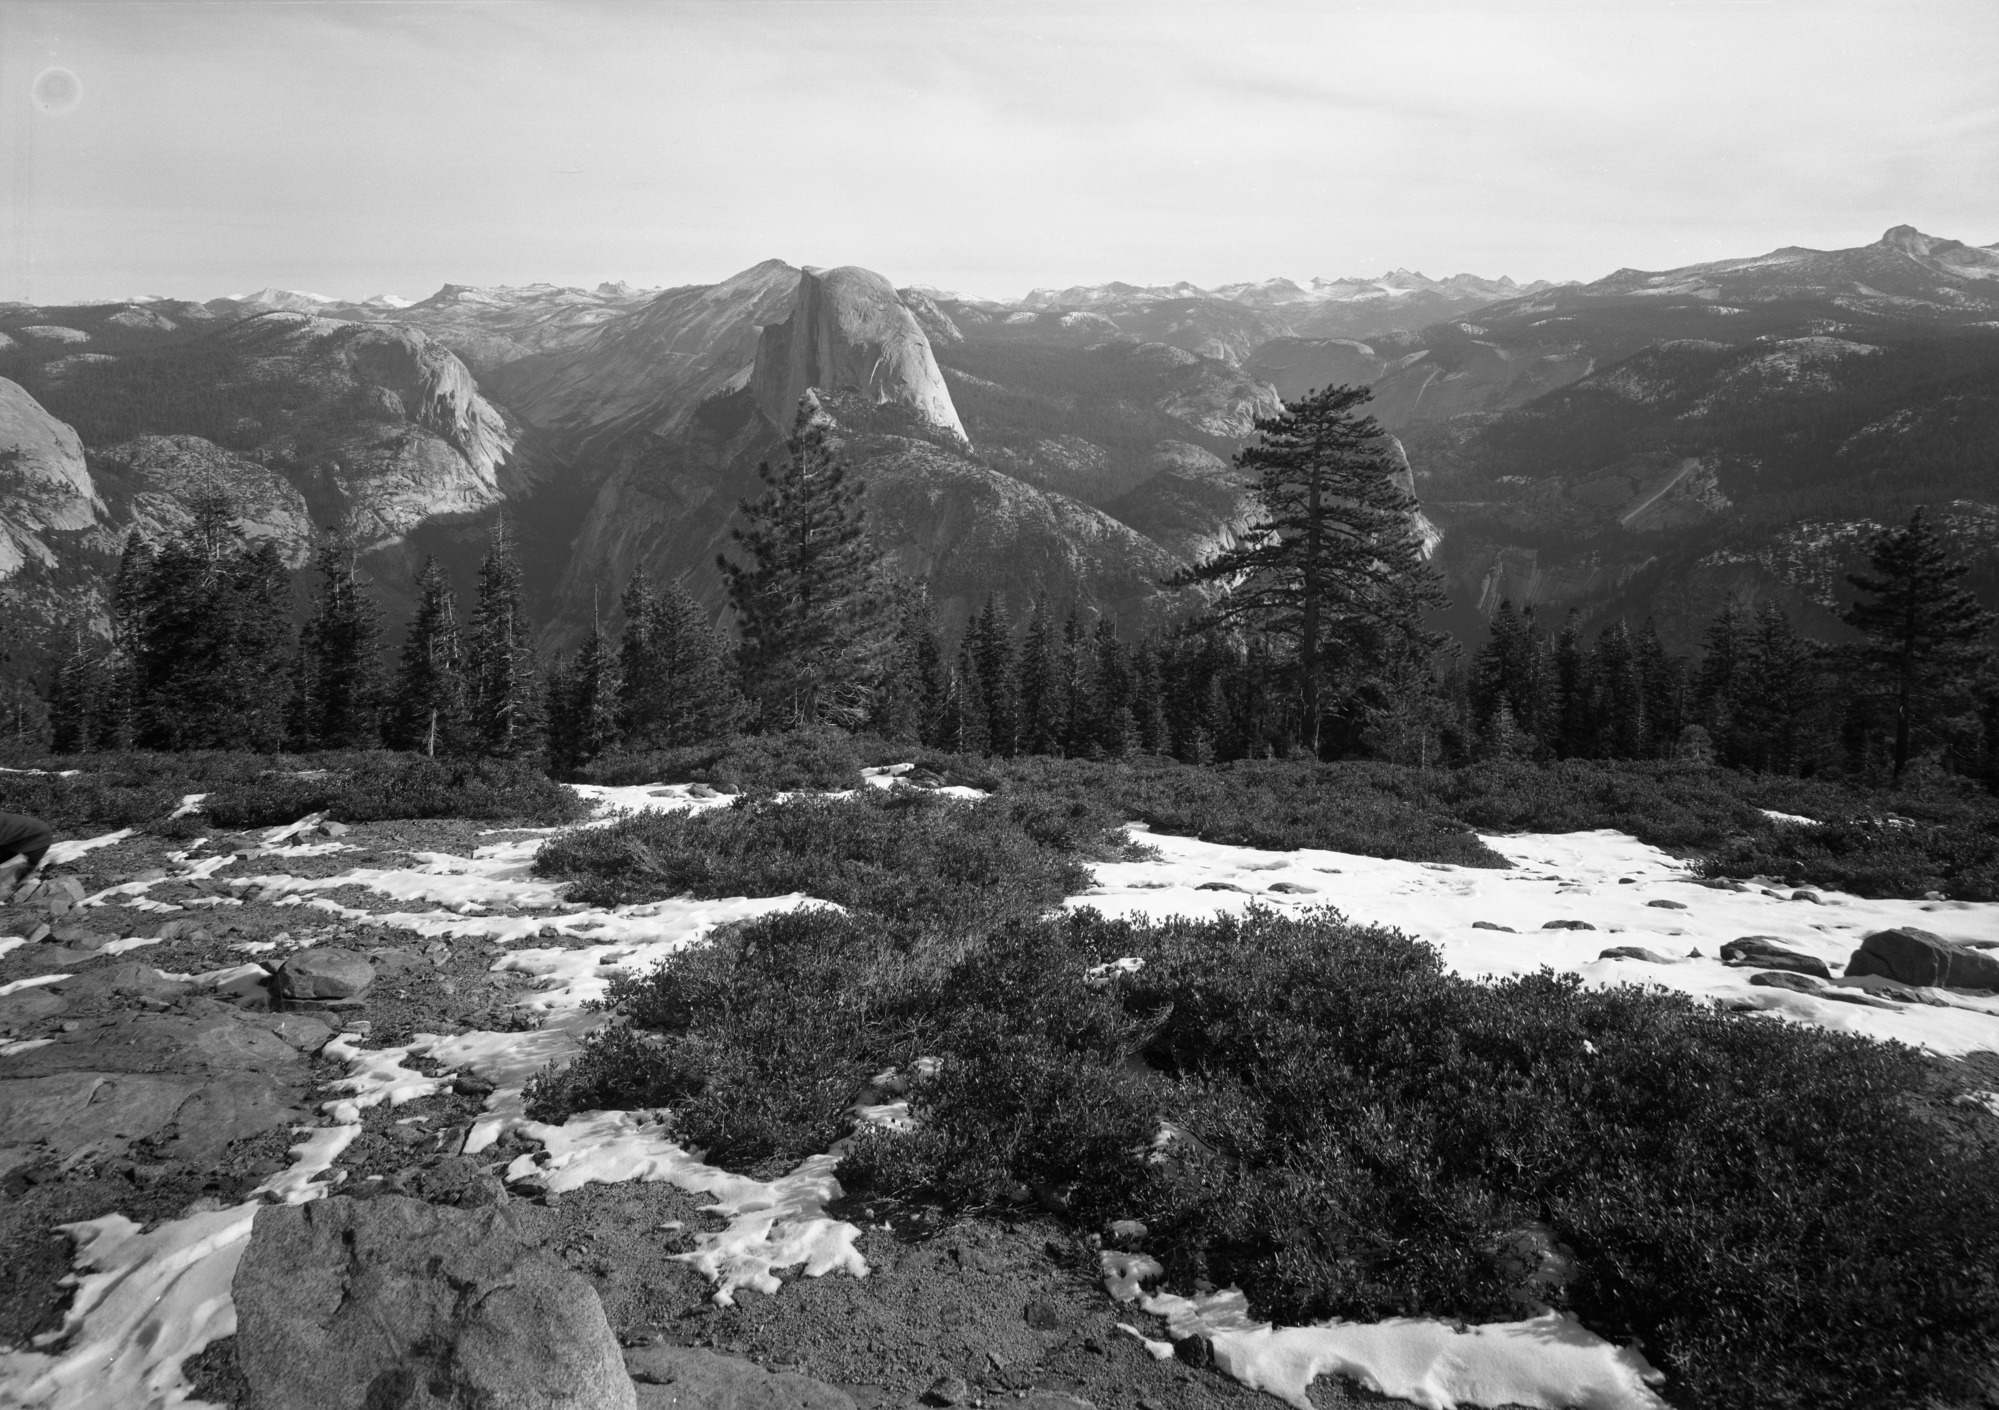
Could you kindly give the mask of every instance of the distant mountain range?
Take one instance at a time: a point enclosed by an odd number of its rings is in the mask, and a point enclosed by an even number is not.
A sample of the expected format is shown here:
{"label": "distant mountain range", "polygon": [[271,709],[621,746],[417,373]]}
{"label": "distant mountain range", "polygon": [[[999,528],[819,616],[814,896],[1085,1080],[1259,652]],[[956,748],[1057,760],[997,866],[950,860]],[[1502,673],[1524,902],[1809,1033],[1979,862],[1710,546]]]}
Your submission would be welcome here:
{"label": "distant mountain range", "polygon": [[424,552],[469,572],[492,514],[513,513],[529,547],[531,582],[553,644],[573,638],[640,563],[720,601],[712,563],[759,461],[776,453],[799,394],[813,387],[849,437],[884,549],[902,571],[927,579],[951,623],[996,591],[1018,611],[1038,590],[1134,620],[1174,609],[1161,578],[1249,527],[1242,486],[1227,461],[1283,399],[1329,383],[1364,382],[1406,454],[1466,636],[1502,597],[1591,618],[1649,614],[1684,644],[1724,594],[1776,597],[1825,632],[1841,575],[1875,524],[1938,505],[1990,593],[1999,591],[1999,252],[1899,227],[1851,251],[1799,250],[1557,286],[1395,272],[1376,280],[1040,289],[1013,303],[894,285],[875,272],[762,263],[719,283],[670,289],[448,286],[413,304],[385,295],[350,304],[273,288],[231,299],[0,309],[0,587],[18,622],[48,621],[86,598],[129,527],[172,528],[196,484],[220,481],[239,495],[250,527],[302,562],[313,528],[345,515],[359,524],[381,587],[398,609]]}

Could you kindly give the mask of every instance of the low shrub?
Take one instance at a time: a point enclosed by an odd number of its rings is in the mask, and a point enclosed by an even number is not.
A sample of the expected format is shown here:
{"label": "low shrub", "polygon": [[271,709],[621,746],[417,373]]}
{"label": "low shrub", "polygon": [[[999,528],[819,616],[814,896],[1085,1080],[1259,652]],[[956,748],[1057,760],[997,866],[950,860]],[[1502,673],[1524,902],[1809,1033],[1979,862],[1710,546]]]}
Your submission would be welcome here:
{"label": "low shrub", "polygon": [[217,825],[234,828],[280,825],[321,810],[344,822],[443,817],[550,825],[578,820],[589,810],[573,791],[549,778],[532,761],[478,758],[449,759],[383,754],[366,756],[350,767],[294,771],[273,770],[218,786],[203,803],[203,812]]}
{"label": "low shrub", "polygon": [[916,790],[865,788],[846,798],[745,796],[727,809],[704,813],[639,813],[612,824],[553,837],[536,855],[536,874],[571,881],[570,898],[610,906],[687,893],[702,897],[783,895],[796,892],[897,920],[915,920],[932,929],[988,927],[1012,916],[1035,914],[1090,884],[1084,859],[1120,856],[1126,849],[1115,812],[1090,799],[1053,800],[1009,795],[978,805]]}
{"label": "low shrub", "polygon": [[[1326,913],[1151,922],[1112,921],[1093,913],[1020,918],[945,943],[912,921],[809,908],[741,925],[610,992],[624,1019],[591,1039],[570,1072],[536,1082],[531,1110],[549,1120],[587,1104],[672,1105],[682,1135],[718,1161],[770,1170],[822,1149],[851,1126],[850,1104],[875,1072],[937,1057],[942,1066],[910,1089],[914,1131],[862,1130],[839,1167],[843,1182],[872,1198],[981,1208],[1031,1189],[1090,1229],[1114,1218],[1142,1218],[1173,1282],[1239,1283],[1259,1311],[1282,1321],[1420,1314],[1492,1321],[1518,1317],[1530,1295],[1574,1312],[1600,1336],[1641,1338],[1677,1406],[1912,1406],[1971,1388],[1999,1333],[1999,1161],[1933,1114],[1935,1071],[1909,1049],[1715,1010],[1660,990],[1595,989],[1550,973],[1493,984],[1449,976],[1430,947]],[[1573,1261],[1567,1277],[1532,1283],[1516,1250],[1539,1231]],[[1130,956],[1136,971],[1085,982],[1091,969]]]}
{"label": "low shrub", "polygon": [[1767,830],[1754,837],[1733,840],[1699,862],[1697,870],[1707,877],[1772,877],[1792,886],[1827,886],[1872,898],[1912,897],[1935,893],[1966,901],[1999,901],[1999,813],[1981,819],[1950,826],[1898,818],[1863,818],[1829,821],[1818,826],[1788,826]]}
{"label": "low shrub", "polygon": [[1308,761],[1244,761],[1208,767],[1187,766],[1168,759],[1147,757],[1116,761],[1021,759],[995,764],[1008,792],[1099,800],[1160,831],[1228,844],[1280,850],[1309,847],[1380,857],[1494,868],[1509,865],[1461,823],[1418,806],[1394,791],[1404,775],[1418,772],[1386,764],[1315,764]]}

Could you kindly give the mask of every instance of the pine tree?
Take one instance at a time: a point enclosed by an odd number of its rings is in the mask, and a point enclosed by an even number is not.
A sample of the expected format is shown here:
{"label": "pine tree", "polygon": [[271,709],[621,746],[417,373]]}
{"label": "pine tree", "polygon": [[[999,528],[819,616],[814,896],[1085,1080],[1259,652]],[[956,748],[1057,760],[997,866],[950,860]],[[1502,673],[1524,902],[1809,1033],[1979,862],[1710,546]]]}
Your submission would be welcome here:
{"label": "pine tree", "polygon": [[1685,662],[1666,650],[1652,619],[1648,617],[1635,640],[1635,649],[1649,735],[1647,754],[1652,757],[1667,757],[1671,755],[1687,719]]}
{"label": "pine tree", "polygon": [[961,640],[955,664],[949,676],[941,725],[942,746],[954,752],[964,754],[985,754],[989,743],[984,708],[985,693],[979,681],[976,661],[969,638]]}
{"label": "pine tree", "polygon": [[135,743],[158,749],[239,748],[274,751],[283,746],[292,691],[294,638],[290,575],[273,545],[246,546],[236,525],[233,502],[217,491],[192,497],[190,528],[152,553],[131,554],[114,594],[122,633],[129,634]]}
{"label": "pine tree", "polygon": [[351,535],[342,529],[331,533],[315,552],[315,567],[322,579],[314,611],[301,636],[300,741],[326,749],[371,749],[381,743],[381,714],[385,692],[381,658],[382,613],[357,574],[358,551]]}
{"label": "pine tree", "polygon": [[1317,755],[1330,678],[1339,671],[1357,675],[1367,664],[1366,627],[1420,632],[1420,615],[1445,601],[1414,530],[1415,502],[1397,485],[1398,464],[1388,450],[1381,427],[1361,410],[1373,394],[1365,387],[1332,387],[1285,404],[1281,415],[1257,421],[1259,442],[1237,454],[1235,465],[1258,476],[1251,493],[1262,519],[1256,532],[1171,581],[1175,585],[1221,583],[1226,588],[1213,609],[1220,618],[1284,642],[1295,677],[1300,740]]}
{"label": "pine tree", "polygon": [[1023,636],[1017,665],[1020,748],[1023,753],[1039,755],[1060,755],[1064,730],[1064,682],[1059,643],[1044,593],[1034,600]]}
{"label": "pine tree", "polygon": [[703,742],[729,733],[743,716],[743,702],[730,678],[726,646],[697,600],[677,581],[656,593],[642,573],[635,574],[623,597],[624,625],[618,650],[618,718],[627,747],[672,748]]}
{"label": "pine tree", "polygon": [[968,625],[966,639],[976,671],[981,698],[981,714],[985,724],[986,752],[1011,757],[1018,748],[1018,686],[1010,625],[995,596],[989,595],[981,613]]}
{"label": "pine tree", "polygon": [[1171,737],[1165,709],[1164,667],[1159,642],[1149,634],[1133,649],[1131,666],[1133,697],[1132,710],[1136,723],[1138,748],[1147,755],[1159,755],[1171,752]]}
{"label": "pine tree", "polygon": [[471,742],[478,751],[500,758],[531,752],[540,742],[542,723],[540,684],[530,628],[522,606],[522,580],[511,527],[502,519],[491,531],[488,553],[481,566],[467,655],[468,704],[467,723]]}
{"label": "pine tree", "polygon": [[1137,751],[1139,741],[1136,716],[1133,707],[1133,683],[1128,655],[1114,619],[1107,616],[1099,618],[1094,632],[1092,718],[1088,731],[1091,757],[1123,758]]}
{"label": "pine tree", "polygon": [[1554,747],[1562,758],[1591,757],[1597,738],[1596,722],[1592,710],[1591,657],[1584,646],[1577,616],[1572,610],[1556,640],[1553,653],[1554,697]]}
{"label": "pine tree", "polygon": [[1953,560],[1919,508],[1904,528],[1881,534],[1870,547],[1870,573],[1850,575],[1848,581],[1864,595],[1847,609],[1842,618],[1869,639],[1863,659],[1870,682],[1886,702],[1893,725],[1893,777],[1899,783],[1915,744],[1949,697],[1966,693],[1991,652],[1989,640],[1995,618],[1958,582],[1969,566]]}
{"label": "pine tree", "polygon": [[934,609],[926,587],[918,581],[895,579],[889,584],[890,612],[894,625],[891,643],[875,697],[870,731],[884,738],[944,747],[944,709],[949,688]]}
{"label": "pine tree", "polygon": [[1693,712],[1714,743],[1718,752],[1725,752],[1726,741],[1732,728],[1749,651],[1746,610],[1735,598],[1726,599],[1704,633],[1702,661],[1695,678],[1693,693]]}
{"label": "pine tree", "polygon": [[743,689],[767,729],[821,723],[855,725],[867,719],[889,641],[876,554],[867,540],[861,483],[850,478],[829,421],[810,392],[801,401],[788,443],[784,470],[774,473],[767,463],[759,467],[765,493],[740,507],[745,523],[731,535],[750,561],[741,565],[722,555],[718,560],[738,622]]}
{"label": "pine tree", "polygon": [[1820,691],[1815,647],[1796,633],[1782,609],[1772,601],[1759,608],[1746,639],[1736,687],[1736,703],[1728,741],[1727,763],[1762,772],[1789,773],[1798,771],[1811,752],[1818,719]]}
{"label": "pine tree", "polygon": [[1651,730],[1646,716],[1643,681],[1631,635],[1621,618],[1600,631],[1594,647],[1590,666],[1592,710],[1597,726],[1594,754],[1598,757],[1629,759],[1646,757]]}
{"label": "pine tree", "polygon": [[592,630],[579,646],[572,662],[558,662],[549,674],[547,724],[549,763],[562,772],[572,771],[616,745],[619,737],[618,657],[593,621]]}
{"label": "pine tree", "polygon": [[1088,648],[1087,631],[1073,603],[1065,616],[1057,661],[1059,704],[1062,732],[1062,753],[1070,757],[1087,757],[1093,744],[1093,731],[1098,715],[1095,697],[1095,670]]}
{"label": "pine tree", "polygon": [[429,558],[417,580],[418,606],[404,642],[389,712],[389,742],[393,747],[433,755],[455,752],[463,743],[466,700],[464,646],[458,630],[456,600],[443,567]]}

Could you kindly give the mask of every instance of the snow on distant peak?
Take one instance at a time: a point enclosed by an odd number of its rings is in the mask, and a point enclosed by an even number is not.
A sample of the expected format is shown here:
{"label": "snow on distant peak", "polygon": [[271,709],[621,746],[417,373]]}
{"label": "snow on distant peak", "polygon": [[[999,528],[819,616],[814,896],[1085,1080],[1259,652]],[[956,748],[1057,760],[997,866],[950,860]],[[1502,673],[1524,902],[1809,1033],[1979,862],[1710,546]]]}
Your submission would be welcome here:
{"label": "snow on distant peak", "polygon": [[411,307],[414,301],[401,296],[387,293],[381,293],[361,301],[364,307],[403,309]]}

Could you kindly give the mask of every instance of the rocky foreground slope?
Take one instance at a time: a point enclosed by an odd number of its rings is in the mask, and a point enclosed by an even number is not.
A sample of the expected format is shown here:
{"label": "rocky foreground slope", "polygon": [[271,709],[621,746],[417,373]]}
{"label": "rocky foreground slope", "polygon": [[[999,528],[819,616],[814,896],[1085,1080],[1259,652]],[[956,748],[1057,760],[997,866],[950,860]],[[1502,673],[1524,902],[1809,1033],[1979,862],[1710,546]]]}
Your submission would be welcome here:
{"label": "rocky foreground slope", "polygon": [[[255,833],[118,834],[59,842],[48,873],[0,914],[0,1404],[42,1407],[203,1403],[244,1407],[427,1404],[863,1407],[912,1404],[1214,1406],[1259,1404],[1258,1385],[1302,1407],[1354,1399],[1320,1374],[1357,1376],[1400,1398],[1475,1398],[1657,1410],[1643,1360],[1555,1318],[1491,1325],[1474,1344],[1422,1320],[1330,1329],[1260,1327],[1222,1297],[1148,1294],[1142,1227],[1082,1231],[1036,1211],[944,1225],[933,1210],[876,1208],[841,1193],[831,1152],[794,1168],[725,1173],[678,1146],[660,1112],[581,1113],[557,1128],[527,1119],[522,1088],[533,1072],[571,1057],[612,974],[643,971],[727,922],[810,902],[800,895],[583,907],[529,869],[544,832],[489,832],[459,821],[333,824],[318,817]],[[1514,863],[1508,871],[1389,861],[1307,849],[1283,854],[1155,835],[1152,858],[1102,864],[1078,904],[1116,915],[1323,905],[1430,940],[1460,973],[1505,975],[1552,965],[1598,983],[1644,979],[1787,1020],[1900,1039],[1999,1078],[1999,983],[1999,905],[1891,900],[1693,880],[1682,862],[1611,832],[1487,838]],[[700,810],[729,802],[703,785],[582,790],[599,806]],[[907,1118],[894,1078],[855,1095],[857,1123]]]}

